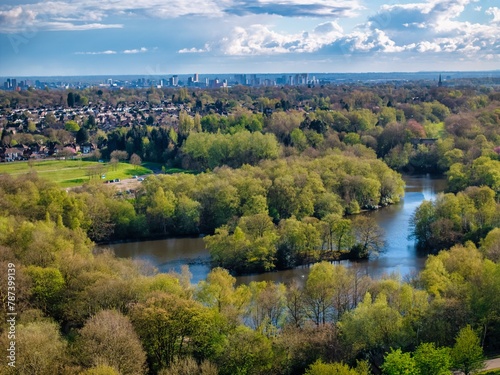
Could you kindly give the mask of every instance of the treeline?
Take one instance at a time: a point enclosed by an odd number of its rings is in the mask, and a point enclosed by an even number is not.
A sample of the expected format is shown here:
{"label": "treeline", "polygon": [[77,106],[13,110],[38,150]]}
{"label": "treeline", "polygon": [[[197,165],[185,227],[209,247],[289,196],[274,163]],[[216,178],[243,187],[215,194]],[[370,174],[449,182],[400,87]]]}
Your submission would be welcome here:
{"label": "treeline", "polygon": [[[498,247],[498,233],[491,232],[479,250],[471,242],[430,257],[423,272],[408,282],[402,282],[396,275],[373,280],[354,267],[346,267],[325,262],[314,265],[303,285],[259,282],[236,286],[234,277],[222,268],[212,269],[206,280],[192,286],[187,268],[180,274],[160,274],[145,264],[117,258],[105,251],[92,255],[92,245],[81,230],[66,228],[48,218],[41,221],[4,211],[8,216],[2,215],[0,237],[0,261],[2,268],[15,267],[16,303],[16,369],[4,368],[7,374],[192,374],[322,374],[341,369],[346,374],[400,374],[401,366],[415,368],[413,374],[440,374],[451,369],[466,371],[480,367],[482,360],[482,346],[489,350],[498,350],[500,333],[500,264],[490,259],[493,248]],[[5,275],[1,280],[2,314],[7,314],[6,295],[8,281]],[[7,321],[0,323],[0,345],[7,347]]]}
{"label": "treeline", "polygon": [[[91,90],[84,90],[78,95],[90,98],[92,103],[104,106],[106,111],[135,105],[131,111],[132,117],[126,124],[104,132],[96,123],[93,115],[71,118],[82,130],[78,141],[90,141],[97,145],[103,157],[108,158],[115,149],[138,155],[145,161],[159,162],[172,167],[188,167],[202,170],[224,165],[239,166],[244,162],[254,164],[261,160],[283,156],[305,154],[311,156],[323,155],[333,148],[345,149],[357,145],[363,145],[371,149],[392,168],[405,171],[446,172],[452,167],[455,172],[460,170],[459,164],[469,168],[472,161],[481,155],[498,160],[500,130],[499,94],[494,87],[436,87],[420,82],[401,85],[382,84],[369,86],[349,85],[314,87],[255,88],[237,87],[221,90],[196,90],[190,93],[185,89],[165,89],[101,91],[100,95]],[[36,125],[27,113],[16,114],[7,122],[9,108],[5,108],[0,123],[5,128],[16,124],[16,135],[3,130],[0,142],[5,145],[56,142],[63,144],[77,140],[77,131],[64,130],[69,119],[58,119],[50,112]],[[4,96],[51,96],[52,92],[34,92],[18,93],[2,92]],[[164,115],[162,110],[154,109],[158,106],[178,105],[178,115]],[[201,147],[204,140],[217,144],[211,147]],[[237,153],[240,146],[246,146],[246,153]],[[280,150],[271,138],[272,134],[276,137]],[[61,96],[70,95],[62,91]]]}

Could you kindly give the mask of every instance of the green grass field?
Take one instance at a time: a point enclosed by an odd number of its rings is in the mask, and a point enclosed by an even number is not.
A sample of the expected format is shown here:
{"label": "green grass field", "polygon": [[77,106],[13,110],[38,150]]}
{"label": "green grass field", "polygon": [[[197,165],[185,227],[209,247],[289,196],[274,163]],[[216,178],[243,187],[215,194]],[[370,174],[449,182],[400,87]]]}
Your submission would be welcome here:
{"label": "green grass field", "polygon": [[108,163],[100,163],[91,161],[71,160],[50,160],[46,161],[40,161],[32,162],[31,166],[26,162],[0,163],[0,174],[20,175],[34,171],[41,177],[58,183],[63,187],[71,187],[81,185],[91,180],[101,179],[101,174],[106,175],[102,181],[113,179],[121,179],[130,178],[135,175],[141,175],[153,173],[149,168],[139,167],[126,163],[118,163],[115,168]]}

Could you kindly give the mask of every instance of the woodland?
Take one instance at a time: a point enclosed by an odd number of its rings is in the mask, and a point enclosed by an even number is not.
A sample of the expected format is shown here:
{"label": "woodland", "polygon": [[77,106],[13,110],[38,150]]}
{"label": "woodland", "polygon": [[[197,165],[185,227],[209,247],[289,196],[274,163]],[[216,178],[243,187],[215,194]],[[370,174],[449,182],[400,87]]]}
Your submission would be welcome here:
{"label": "woodland", "polygon": [[[456,369],[469,374],[481,369],[486,354],[500,353],[500,87],[472,81],[451,82],[439,88],[434,81],[262,88],[240,86],[216,90],[181,89],[50,91],[0,92],[0,122],[3,148],[23,144],[74,141],[95,143],[99,152],[93,158],[129,160],[134,155],[163,169],[174,168],[183,173],[158,173],[145,179],[132,194],[121,195],[97,178],[69,191],[32,173],[0,176],[0,291],[2,314],[7,317],[10,285],[15,284],[17,367],[1,367],[5,374],[265,374],[447,374]],[[401,173],[437,173],[446,176],[448,189],[433,201],[424,201],[411,217],[412,235],[420,251],[428,255],[424,270],[410,277],[387,275],[378,280],[331,261],[375,257],[389,240],[375,222],[362,213],[398,203],[405,193]],[[188,268],[179,273],[162,273],[146,263],[118,258],[95,244],[112,241],[203,235],[213,263],[207,279],[193,285]],[[50,113],[39,119],[15,110],[28,107],[69,108],[97,105],[117,107],[141,105],[128,125],[104,130],[92,115],[60,119]],[[291,268],[301,264],[312,264],[307,280],[285,284],[266,282],[236,283],[235,275]],[[162,105],[182,105],[177,117],[166,119],[151,110]],[[0,323],[0,347],[9,348],[6,320]],[[14,133],[9,130],[17,119],[24,125]],[[15,268],[15,279],[8,278],[8,268]]]}

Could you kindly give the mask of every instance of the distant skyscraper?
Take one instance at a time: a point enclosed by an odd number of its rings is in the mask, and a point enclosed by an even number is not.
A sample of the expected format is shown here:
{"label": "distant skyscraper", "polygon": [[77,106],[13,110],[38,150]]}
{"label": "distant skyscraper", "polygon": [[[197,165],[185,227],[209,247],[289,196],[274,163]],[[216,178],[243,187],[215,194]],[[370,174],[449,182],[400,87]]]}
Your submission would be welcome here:
{"label": "distant skyscraper", "polygon": [[439,76],[438,87],[442,87],[442,78],[441,73]]}
{"label": "distant skyscraper", "polygon": [[193,77],[193,82],[199,82],[199,74],[197,73],[195,73]]}

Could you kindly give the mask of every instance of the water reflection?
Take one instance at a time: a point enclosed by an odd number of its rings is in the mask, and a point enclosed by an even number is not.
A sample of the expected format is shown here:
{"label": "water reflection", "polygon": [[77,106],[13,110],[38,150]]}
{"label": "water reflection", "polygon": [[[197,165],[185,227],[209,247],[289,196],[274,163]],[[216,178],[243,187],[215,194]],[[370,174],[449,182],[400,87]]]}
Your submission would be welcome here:
{"label": "water reflection", "polygon": [[[421,176],[404,176],[406,183],[405,197],[400,204],[390,206],[379,210],[365,213],[378,221],[379,225],[385,230],[386,249],[379,257],[363,262],[351,262],[345,261],[341,263],[349,267],[355,267],[361,272],[377,278],[383,275],[396,272],[405,277],[417,272],[423,268],[426,258],[417,254],[413,240],[407,239],[410,232],[409,223],[410,217],[423,200],[432,200],[440,192],[444,191],[446,184],[446,180],[426,175]],[[180,273],[181,265],[188,264],[193,275],[192,282],[196,283],[205,278],[210,270],[210,258],[201,238],[181,238],[173,239],[126,243],[109,245],[115,252],[116,256],[149,261],[162,272],[176,271]],[[310,266],[303,266],[293,269],[238,277],[238,283],[248,283],[252,281],[270,281],[290,283],[293,279],[301,282],[305,280],[310,270]]]}

